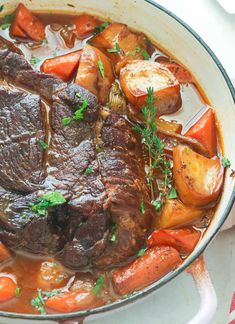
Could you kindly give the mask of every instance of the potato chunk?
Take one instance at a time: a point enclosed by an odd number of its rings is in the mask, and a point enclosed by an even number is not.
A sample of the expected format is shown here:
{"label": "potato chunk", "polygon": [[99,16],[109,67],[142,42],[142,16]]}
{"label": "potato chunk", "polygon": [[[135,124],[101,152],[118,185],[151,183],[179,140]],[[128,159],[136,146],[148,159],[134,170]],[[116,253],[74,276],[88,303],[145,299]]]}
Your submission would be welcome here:
{"label": "potato chunk", "polygon": [[165,204],[160,214],[158,222],[157,227],[165,229],[166,228],[171,228],[178,227],[184,225],[186,225],[204,216],[205,212],[204,210],[184,205],[182,202],[176,199],[167,199]]}
{"label": "potato chunk", "polygon": [[219,159],[209,159],[193,151],[185,146],[179,145],[173,149],[173,175],[176,188],[178,192],[179,196],[183,203],[195,206],[204,206],[215,202],[218,198],[222,189],[224,169]]}
{"label": "potato chunk", "polygon": [[108,57],[106,56],[100,51],[92,46],[86,45],[83,50],[81,56],[76,78],[74,83],[78,84],[91,92],[98,97],[99,101],[104,105],[107,101],[108,97],[111,86],[114,80],[114,76],[112,66],[110,61]]}
{"label": "potato chunk", "polygon": [[176,111],[180,108],[181,104],[180,85],[178,81],[168,69],[159,64],[155,62],[147,61],[136,60],[126,65],[126,66],[120,70],[120,82],[123,90],[130,103],[134,106],[136,113],[139,113],[142,106],[146,103],[147,93],[147,88],[152,87],[154,91],[156,98],[155,103],[157,111],[158,116],[166,114],[170,114]]}
{"label": "potato chunk", "polygon": [[[146,37],[142,34],[138,34],[131,32],[126,25],[118,23],[113,23],[100,33],[91,39],[91,44],[96,47],[103,51],[111,60],[114,63],[117,74],[120,70],[129,60],[138,59],[142,59],[144,54],[146,54]],[[113,51],[111,50],[117,48]]]}

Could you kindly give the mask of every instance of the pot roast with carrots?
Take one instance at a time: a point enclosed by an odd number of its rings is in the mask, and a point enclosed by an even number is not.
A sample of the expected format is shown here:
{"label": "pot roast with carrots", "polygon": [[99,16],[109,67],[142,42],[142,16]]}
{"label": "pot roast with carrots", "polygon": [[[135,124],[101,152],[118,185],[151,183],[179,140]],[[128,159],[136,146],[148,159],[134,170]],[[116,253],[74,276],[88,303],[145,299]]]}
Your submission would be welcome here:
{"label": "pot roast with carrots", "polygon": [[142,32],[136,31],[121,23],[104,21],[87,13],[73,15],[30,12],[23,4],[19,4],[14,12],[1,18],[0,43],[0,251],[0,310],[22,313],[64,313],[93,308],[124,298],[153,283],[179,266],[198,244],[211,220],[222,191],[225,169],[230,166],[229,160],[224,157],[216,114],[191,73],[176,58],[172,58]]}

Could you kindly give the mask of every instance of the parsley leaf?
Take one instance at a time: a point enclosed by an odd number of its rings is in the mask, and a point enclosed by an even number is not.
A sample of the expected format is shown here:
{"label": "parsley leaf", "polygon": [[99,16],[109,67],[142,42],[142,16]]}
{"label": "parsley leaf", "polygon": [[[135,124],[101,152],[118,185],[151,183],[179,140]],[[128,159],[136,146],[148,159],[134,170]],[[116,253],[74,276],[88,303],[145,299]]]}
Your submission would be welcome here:
{"label": "parsley leaf", "polygon": [[4,8],[4,5],[0,5],[0,12],[2,12]]}
{"label": "parsley leaf", "polygon": [[16,287],[15,290],[15,295],[18,299],[20,297],[21,293],[21,288],[20,287]]}
{"label": "parsley leaf", "polygon": [[42,292],[41,289],[38,289],[38,293],[36,297],[35,298],[31,300],[31,305],[37,309],[41,314],[46,314],[45,305],[45,303],[42,296]]}
{"label": "parsley leaf", "polygon": [[162,203],[160,199],[157,199],[152,201],[152,205],[153,205],[156,211],[160,211],[161,207],[162,207]]}
{"label": "parsley leaf", "polygon": [[144,255],[146,251],[146,248],[143,248],[139,250],[137,254],[138,257],[140,257]]}
{"label": "parsley leaf", "polygon": [[231,167],[231,163],[229,159],[225,157],[222,157],[221,162],[222,160],[222,164],[226,169],[227,167],[230,168]]}
{"label": "parsley leaf", "polygon": [[119,45],[116,41],[114,48],[108,49],[107,48],[107,52],[112,53],[117,53],[121,51],[119,50],[121,50]]}
{"label": "parsley leaf", "polygon": [[105,76],[104,66],[102,61],[99,57],[98,64],[98,66],[100,73],[103,79]]}
{"label": "parsley leaf", "polygon": [[111,243],[112,242],[115,242],[117,239],[117,237],[115,233],[113,233],[110,238]]}
{"label": "parsley leaf", "polygon": [[48,144],[43,141],[44,140],[39,140],[39,143],[43,150],[46,150],[48,148]]}
{"label": "parsley leaf", "polygon": [[95,285],[92,289],[92,292],[97,295],[100,291],[104,283],[104,277],[101,275],[100,275],[97,280]]}
{"label": "parsley leaf", "polygon": [[95,35],[101,32],[109,26],[111,24],[109,22],[105,22],[100,25],[94,28],[93,34]]}
{"label": "parsley leaf", "polygon": [[67,126],[71,124],[72,120],[72,118],[70,117],[63,117],[61,120],[61,122],[63,126]]}
{"label": "parsley leaf", "polygon": [[94,173],[93,167],[91,166],[90,166],[86,168],[85,173],[88,174]]}
{"label": "parsley leaf", "polygon": [[20,216],[22,219],[26,219],[27,218],[27,214],[24,212],[23,211],[20,215]]}
{"label": "parsley leaf", "polygon": [[66,201],[64,197],[60,193],[55,191],[56,192],[50,192],[38,198],[34,204],[31,204],[30,208],[31,210],[32,211],[40,215],[41,216],[45,216],[48,208],[60,205],[65,203]]}
{"label": "parsley leaf", "polygon": [[15,14],[13,13],[11,14],[9,14],[3,17],[1,28],[3,30],[5,30],[10,27],[11,23],[14,18]]}
{"label": "parsley leaf", "polygon": [[150,57],[150,56],[147,51],[146,49],[142,51],[142,55],[144,59],[144,60],[148,60]]}
{"label": "parsley leaf", "polygon": [[81,106],[75,108],[77,108],[77,109],[74,114],[74,119],[79,120],[83,120],[84,118],[84,113],[88,107],[89,105],[89,103],[87,99],[84,99]]}
{"label": "parsley leaf", "polygon": [[30,64],[34,66],[38,65],[41,60],[41,59],[38,58],[34,56],[31,56],[30,63]]}
{"label": "parsley leaf", "polygon": [[168,196],[169,199],[175,199],[179,196],[178,195],[176,190],[173,186]]}
{"label": "parsley leaf", "polygon": [[143,199],[140,205],[140,211],[143,215],[145,213],[145,209],[144,202]]}

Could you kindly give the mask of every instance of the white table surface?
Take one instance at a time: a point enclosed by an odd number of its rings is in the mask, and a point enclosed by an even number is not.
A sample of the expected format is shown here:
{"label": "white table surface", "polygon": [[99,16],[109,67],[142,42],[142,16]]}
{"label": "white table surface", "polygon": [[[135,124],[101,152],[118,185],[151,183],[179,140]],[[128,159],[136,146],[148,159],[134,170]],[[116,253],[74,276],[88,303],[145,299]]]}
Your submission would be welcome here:
{"label": "white table surface", "polygon": [[[86,320],[85,323],[102,324],[128,324],[132,323],[139,324],[185,324],[196,312],[199,305],[199,298],[191,278],[188,274],[183,273],[165,287],[156,292],[140,303],[132,305],[129,309],[110,314],[101,319],[93,320]],[[202,37],[215,53],[227,71],[230,77],[235,80],[235,15],[230,14],[225,11],[216,0],[158,0],[157,2],[173,12],[187,23]],[[212,322],[214,324],[226,324],[227,322],[232,293],[235,289],[235,226],[231,229],[220,233],[208,248],[205,253],[207,266],[217,293],[218,301],[218,309],[215,317]],[[232,213],[235,221],[235,209]]]}

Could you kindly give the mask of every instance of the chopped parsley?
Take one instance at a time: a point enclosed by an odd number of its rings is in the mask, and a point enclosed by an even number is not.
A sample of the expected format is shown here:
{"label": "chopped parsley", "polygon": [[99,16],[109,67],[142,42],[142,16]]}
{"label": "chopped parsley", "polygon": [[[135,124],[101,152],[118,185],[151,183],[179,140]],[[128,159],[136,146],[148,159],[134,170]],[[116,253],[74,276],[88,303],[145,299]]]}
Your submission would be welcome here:
{"label": "chopped parsley", "polygon": [[3,17],[1,28],[3,30],[5,30],[10,27],[11,23],[14,18],[15,14],[13,13],[11,14],[9,14]]}
{"label": "chopped parsley", "polygon": [[45,303],[42,296],[42,292],[41,289],[38,289],[38,293],[36,297],[35,298],[31,300],[31,305],[37,309],[41,314],[46,314],[45,305]]}
{"label": "chopped parsley", "polygon": [[45,292],[41,291],[41,295],[45,296],[46,299],[57,295],[61,293],[62,291],[63,293],[62,289],[53,289],[55,290]]}
{"label": "chopped parsley", "polygon": [[146,252],[146,248],[142,248],[138,251],[137,255],[138,257],[142,257],[145,253]]}
{"label": "chopped parsley", "polygon": [[60,193],[55,191],[56,192],[50,192],[37,199],[35,203],[30,205],[30,210],[40,215],[41,216],[45,216],[48,208],[60,205],[65,203],[66,201],[64,197]]}
{"label": "chopped parsley", "polygon": [[145,213],[145,209],[144,202],[142,199],[140,206],[140,211],[143,215]]}
{"label": "chopped parsley", "polygon": [[76,92],[75,95],[78,99],[79,98],[81,97],[80,93]]}
{"label": "chopped parsley", "polygon": [[229,159],[225,157],[223,157],[221,158],[222,164],[225,168],[230,168],[231,167],[231,163]]}
{"label": "chopped parsley", "polygon": [[70,117],[63,117],[61,120],[61,122],[63,126],[67,126],[71,124],[72,120],[72,118]]}
{"label": "chopped parsley", "polygon": [[154,200],[151,202],[154,207],[156,211],[160,211],[163,205],[162,201],[159,199],[155,199],[157,200]]}
{"label": "chopped parsley", "polygon": [[38,65],[41,60],[42,59],[37,58],[39,57],[32,56],[31,55],[30,64],[34,66]]}
{"label": "chopped parsley", "polygon": [[16,287],[15,290],[15,295],[18,299],[20,297],[21,293],[21,288],[20,287]]}
{"label": "chopped parsley", "polygon": [[4,8],[4,5],[0,5],[0,12],[2,12]]}
{"label": "chopped parsley", "polygon": [[136,51],[138,54],[141,50],[142,49],[138,46],[136,46]]}
{"label": "chopped parsley", "polygon": [[81,106],[77,107],[76,106],[76,110],[74,114],[74,119],[77,120],[83,120],[84,118],[84,113],[88,107],[89,105],[89,103],[87,99],[85,98],[83,101]]}
{"label": "chopped parsley", "polygon": [[92,289],[92,292],[97,295],[100,291],[104,283],[104,277],[101,275],[100,275],[97,280],[95,285]]}
{"label": "chopped parsley", "polygon": [[175,199],[179,196],[178,195],[176,190],[173,186],[168,196],[169,199]]}
{"label": "chopped parsley", "polygon": [[20,216],[22,219],[26,219],[27,218],[27,214],[24,212],[23,211],[20,215]]}
{"label": "chopped parsley", "polygon": [[145,48],[142,52],[142,57],[143,55],[144,60],[148,60],[150,57],[150,56]]}
{"label": "chopped parsley", "polygon": [[91,166],[90,166],[86,168],[85,173],[88,174],[94,173],[93,167]]}
{"label": "chopped parsley", "polygon": [[105,72],[103,63],[101,59],[99,58],[98,62],[98,66],[100,73],[103,79],[105,76]]}
{"label": "chopped parsley", "polygon": [[46,150],[48,148],[48,144],[43,141],[44,140],[39,140],[39,143],[43,150]]}
{"label": "chopped parsley", "polygon": [[42,45],[44,45],[48,44],[48,42],[47,38],[44,38],[42,41]]}
{"label": "chopped parsley", "polygon": [[110,238],[111,243],[112,242],[115,242],[117,239],[117,237],[115,233],[113,233]]}
{"label": "chopped parsley", "polygon": [[53,57],[57,57],[59,54],[60,49],[55,49],[52,53]]}
{"label": "chopped parsley", "polygon": [[114,48],[108,49],[107,48],[107,52],[112,53],[119,53],[121,49],[120,48],[119,44],[116,42]]}
{"label": "chopped parsley", "polygon": [[93,34],[95,35],[101,32],[109,26],[111,24],[109,22],[105,22],[100,25],[94,28]]}

